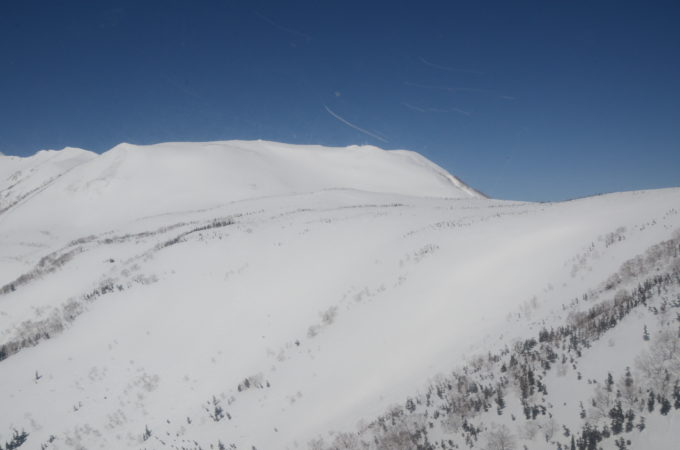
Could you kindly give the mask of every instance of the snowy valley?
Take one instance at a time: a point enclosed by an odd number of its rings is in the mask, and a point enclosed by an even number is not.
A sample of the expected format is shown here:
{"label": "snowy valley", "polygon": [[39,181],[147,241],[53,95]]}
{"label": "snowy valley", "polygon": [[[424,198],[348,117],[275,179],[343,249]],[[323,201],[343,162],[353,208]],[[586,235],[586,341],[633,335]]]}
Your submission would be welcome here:
{"label": "snowy valley", "polygon": [[680,434],[680,188],[610,194],[557,203],[531,203],[490,199],[417,153],[364,146],[337,148],[287,145],[262,140],[144,145],[122,144],[100,155],[79,149],[40,152],[28,158],[0,156],[0,449],[489,449],[677,449]]}

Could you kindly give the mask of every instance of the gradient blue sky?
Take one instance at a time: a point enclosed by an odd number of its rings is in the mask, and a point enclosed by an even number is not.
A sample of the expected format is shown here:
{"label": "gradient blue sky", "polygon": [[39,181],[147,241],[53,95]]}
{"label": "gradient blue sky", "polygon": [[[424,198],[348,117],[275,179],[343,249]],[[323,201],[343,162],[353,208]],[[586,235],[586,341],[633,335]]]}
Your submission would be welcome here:
{"label": "gradient blue sky", "polygon": [[680,2],[576,1],[564,2],[464,1],[436,2],[270,1],[137,1],[3,1],[0,6],[0,153],[27,156],[41,149],[74,146],[102,152],[121,142],[144,143],[260,138],[293,143],[333,145],[371,144],[386,148],[407,148],[421,153],[492,197],[529,200],[558,200],[612,191],[680,186]]}

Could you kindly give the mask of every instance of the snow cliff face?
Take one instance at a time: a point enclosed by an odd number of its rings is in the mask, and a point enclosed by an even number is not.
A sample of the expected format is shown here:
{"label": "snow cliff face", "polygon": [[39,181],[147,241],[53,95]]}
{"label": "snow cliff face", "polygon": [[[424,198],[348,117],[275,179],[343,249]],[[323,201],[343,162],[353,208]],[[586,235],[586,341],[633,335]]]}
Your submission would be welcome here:
{"label": "snow cliff face", "polygon": [[[679,189],[613,194],[557,204],[535,204],[490,200],[416,153],[363,147],[340,149],[258,142],[228,142],[137,147],[123,144],[102,155],[71,149],[21,159],[0,156],[0,194],[3,199],[0,227],[0,442],[21,441],[28,448],[258,448],[557,448],[596,440],[602,448],[617,448],[619,439],[668,449],[680,411],[673,408],[673,382],[680,377],[680,368],[667,363],[669,386],[643,381],[655,378],[634,361],[661,348],[680,308]],[[627,365],[639,391],[598,390],[610,374],[624,387]],[[619,401],[632,426],[613,434],[610,413]],[[649,392],[672,403],[670,412],[647,406]]]}

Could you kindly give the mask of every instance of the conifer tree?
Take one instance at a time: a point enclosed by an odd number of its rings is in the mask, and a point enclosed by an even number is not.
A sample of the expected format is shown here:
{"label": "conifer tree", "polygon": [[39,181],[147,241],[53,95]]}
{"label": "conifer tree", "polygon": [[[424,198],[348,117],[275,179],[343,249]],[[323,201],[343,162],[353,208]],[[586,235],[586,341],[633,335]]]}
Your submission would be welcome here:
{"label": "conifer tree", "polygon": [[14,429],[14,432],[11,441],[5,443],[5,450],[14,450],[18,448],[25,443],[28,437],[28,433],[23,430],[21,433]]}
{"label": "conifer tree", "polygon": [[614,382],[613,377],[611,373],[608,373],[607,379],[606,382],[606,388],[607,392],[612,392],[612,387],[614,384]]}
{"label": "conifer tree", "polygon": [[625,427],[625,432],[629,432],[633,431],[634,427],[634,423],[633,422],[635,418],[635,415],[632,409],[630,409],[626,412],[625,416],[626,420]]}
{"label": "conifer tree", "polygon": [[503,396],[502,389],[498,389],[497,394],[497,396],[495,400],[497,404],[497,411],[498,415],[502,415],[502,412],[505,407],[505,402]]}
{"label": "conifer tree", "polygon": [[621,401],[617,401],[615,407],[610,410],[609,415],[611,419],[611,430],[614,435],[619,434],[623,431],[624,416],[621,405]]}

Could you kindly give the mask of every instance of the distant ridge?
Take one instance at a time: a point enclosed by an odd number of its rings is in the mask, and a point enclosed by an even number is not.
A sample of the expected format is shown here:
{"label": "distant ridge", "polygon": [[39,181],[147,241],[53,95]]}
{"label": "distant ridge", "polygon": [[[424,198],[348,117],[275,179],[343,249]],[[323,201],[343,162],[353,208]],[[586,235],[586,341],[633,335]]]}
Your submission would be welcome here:
{"label": "distant ridge", "polygon": [[[125,221],[152,214],[215,206],[229,202],[259,197],[315,192],[330,189],[344,189],[425,197],[452,198],[481,198],[485,196],[418,153],[404,150],[383,150],[372,146],[326,147],[314,145],[295,145],[264,141],[234,141],[211,142],[173,142],[142,146],[123,143],[100,155],[83,149],[68,148],[58,151],[41,151],[30,157],[5,157],[0,172],[1,209],[6,216],[11,211],[18,216],[29,216],[44,223],[68,220],[68,225],[91,225],[102,222]],[[64,214],[55,215],[52,211],[56,204]]]}

